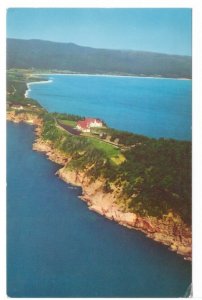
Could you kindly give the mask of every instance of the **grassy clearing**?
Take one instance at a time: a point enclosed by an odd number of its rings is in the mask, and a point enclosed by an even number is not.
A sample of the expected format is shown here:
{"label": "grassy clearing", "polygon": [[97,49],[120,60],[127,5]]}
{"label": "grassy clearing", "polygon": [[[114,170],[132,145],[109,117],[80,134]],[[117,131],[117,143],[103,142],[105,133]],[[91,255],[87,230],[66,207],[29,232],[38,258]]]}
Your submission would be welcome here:
{"label": "grassy clearing", "polygon": [[121,153],[119,153],[119,154],[113,157],[111,157],[111,159],[116,165],[120,165],[121,164],[126,160],[125,156]]}
{"label": "grassy clearing", "polygon": [[76,121],[68,120],[59,120],[62,124],[71,126],[72,127],[76,127],[77,122]]}
{"label": "grassy clearing", "polygon": [[120,151],[120,149],[110,144],[92,137],[88,137],[87,140],[96,148],[103,151],[107,156],[110,159],[116,164],[120,164],[125,161],[125,157],[123,155]]}

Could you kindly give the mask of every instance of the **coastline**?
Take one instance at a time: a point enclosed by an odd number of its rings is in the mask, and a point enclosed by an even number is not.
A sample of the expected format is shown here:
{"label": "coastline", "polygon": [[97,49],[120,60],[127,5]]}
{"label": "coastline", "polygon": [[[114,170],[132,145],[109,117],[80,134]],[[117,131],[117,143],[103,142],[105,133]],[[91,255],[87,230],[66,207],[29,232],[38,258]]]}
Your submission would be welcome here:
{"label": "coastline", "polygon": [[123,210],[120,204],[117,204],[116,199],[120,196],[118,192],[108,193],[104,192],[103,187],[105,183],[104,178],[99,178],[92,182],[90,178],[86,174],[86,172],[81,172],[69,169],[68,168],[68,164],[71,160],[71,158],[53,147],[51,142],[44,142],[40,137],[41,130],[39,127],[36,131],[36,139],[33,145],[33,150],[45,153],[48,159],[61,165],[56,174],[58,177],[67,183],[81,187],[82,191],[82,196],[79,198],[86,203],[89,209],[97,213],[130,229],[142,231],[147,237],[152,239],[165,245],[172,251],[176,252],[181,255],[187,260],[191,260],[191,234],[189,228],[183,224],[179,218],[174,218],[170,216],[160,219],[151,216],[143,217],[131,212]]}
{"label": "coastline", "polygon": [[24,97],[27,98],[28,98],[29,94],[29,92],[32,90],[29,88],[31,85],[40,84],[50,83],[54,81],[50,79],[51,80],[38,81],[34,82],[30,82],[26,84],[27,86],[27,90],[25,92]]}
{"label": "coastline", "polygon": [[37,74],[33,74],[33,76],[41,76],[39,75],[46,76],[56,75],[61,76],[77,76],[94,77],[102,77],[127,78],[145,79],[153,79],[170,80],[185,80],[192,81],[192,79],[190,78],[176,78],[152,76],[145,76],[121,75],[103,74],[97,74],[79,73],[35,73]]}
{"label": "coastline", "polygon": [[96,181],[92,182],[84,172],[80,172],[68,169],[68,164],[72,158],[65,153],[63,153],[54,147],[50,141],[45,142],[41,138],[42,124],[42,120],[37,116],[30,115],[26,113],[17,114],[16,116],[14,111],[7,113],[7,120],[17,123],[22,122],[26,122],[27,124],[36,125],[36,139],[33,145],[33,150],[45,153],[48,159],[61,165],[61,168],[56,173],[62,180],[75,186],[80,186],[82,189],[82,193],[81,200],[85,201],[89,209],[107,218],[131,229],[139,230],[145,233],[146,236],[169,247],[169,249],[183,256],[187,260],[191,260],[191,229],[187,226],[178,218],[173,218],[173,216],[166,216],[165,218],[159,219],[152,217],[143,217],[131,212],[124,211],[118,203],[117,205],[116,198],[120,196],[118,192],[108,193],[104,192],[103,187],[105,182],[103,178],[98,178]]}

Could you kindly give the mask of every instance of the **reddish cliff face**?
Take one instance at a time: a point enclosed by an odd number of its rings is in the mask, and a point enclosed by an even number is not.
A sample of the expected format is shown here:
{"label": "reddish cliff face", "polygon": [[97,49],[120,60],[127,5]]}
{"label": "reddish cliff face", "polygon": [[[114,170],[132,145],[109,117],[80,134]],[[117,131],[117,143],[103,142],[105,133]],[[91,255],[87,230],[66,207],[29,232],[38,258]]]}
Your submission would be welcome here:
{"label": "reddish cliff face", "polygon": [[45,141],[41,139],[41,128],[42,122],[39,118],[32,115],[26,114],[15,115],[15,113],[11,112],[7,114],[7,119],[14,122],[19,122],[23,121],[31,124],[38,125],[35,130],[37,138],[33,146],[33,150],[45,152],[49,159],[61,165],[63,167],[57,171],[57,175],[63,180],[74,185],[82,187],[83,192],[81,199],[86,202],[90,210],[92,210],[104,216],[109,219],[117,222],[120,224],[133,229],[140,230],[146,234],[149,238],[167,245],[171,250],[183,255],[187,259],[191,260],[192,244],[192,235],[191,228],[186,225],[181,219],[180,217],[171,212],[160,219],[150,216],[144,217],[126,210],[121,204],[121,190],[117,190],[114,186],[113,192],[107,193],[104,190],[105,182],[105,178],[100,178],[93,181],[87,176],[85,172],[81,172],[68,168],[68,164],[72,158],[68,154],[55,149],[50,141]]}
{"label": "reddish cliff face", "polygon": [[116,202],[122,196],[116,192],[106,193],[103,191],[104,179],[99,179],[93,182],[82,172],[78,172],[70,170],[66,167],[62,167],[56,174],[63,180],[69,183],[82,187],[83,191],[82,199],[87,202],[90,209],[104,216],[109,219],[113,220],[124,226],[142,231],[149,237],[170,247],[170,249],[182,255],[187,259],[191,259],[191,251],[192,253],[191,245],[192,241],[191,234],[191,229],[183,222],[179,216],[173,216],[173,214],[167,215],[160,219],[153,217],[143,217],[125,210]]}
{"label": "reddish cliff face", "polygon": [[7,120],[10,121],[17,123],[23,122],[27,123],[31,125],[36,125],[40,126],[42,124],[42,120],[36,115],[31,113],[24,112],[18,113],[16,114],[14,110],[7,112]]}

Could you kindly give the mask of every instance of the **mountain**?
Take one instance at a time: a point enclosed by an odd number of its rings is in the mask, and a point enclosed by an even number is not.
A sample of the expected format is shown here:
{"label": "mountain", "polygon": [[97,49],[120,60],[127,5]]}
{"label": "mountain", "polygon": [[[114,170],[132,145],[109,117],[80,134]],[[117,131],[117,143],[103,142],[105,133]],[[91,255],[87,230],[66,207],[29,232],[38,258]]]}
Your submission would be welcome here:
{"label": "mountain", "polygon": [[72,72],[95,74],[119,74],[126,75],[149,76],[156,76],[178,78],[191,78],[192,72],[192,58],[188,56],[172,55],[141,51],[123,50],[99,49],[81,46],[71,43],[62,43],[39,40],[34,39],[30,40],[14,39],[9,38],[7,41],[7,68],[30,68],[54,70],[64,70]]}

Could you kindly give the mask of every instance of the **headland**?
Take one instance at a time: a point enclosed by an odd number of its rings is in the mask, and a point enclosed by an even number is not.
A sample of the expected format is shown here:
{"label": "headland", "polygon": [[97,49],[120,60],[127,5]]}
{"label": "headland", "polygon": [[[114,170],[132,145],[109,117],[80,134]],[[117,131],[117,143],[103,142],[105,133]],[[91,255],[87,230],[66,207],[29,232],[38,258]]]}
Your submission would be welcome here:
{"label": "headland", "polygon": [[[173,187],[176,177],[172,178],[176,166],[168,166],[169,162],[161,165],[162,159],[166,160],[166,148],[173,155],[189,155],[190,143],[170,140],[156,140],[133,134],[116,131],[105,126],[102,130],[94,128],[90,133],[83,133],[79,136],[71,135],[63,128],[59,124],[75,127],[76,123],[84,118],[78,116],[63,114],[50,114],[34,100],[23,97],[26,93],[26,89],[18,95],[19,86],[10,85],[12,90],[8,92],[7,120],[17,123],[24,122],[28,124],[35,125],[36,139],[33,145],[33,150],[45,153],[49,159],[61,165],[56,175],[66,182],[81,187],[83,192],[81,199],[87,203],[89,209],[131,229],[141,230],[150,238],[166,245],[172,250],[181,255],[186,259],[191,260],[191,241],[190,204],[185,198],[189,194],[177,194]],[[188,172],[188,166],[182,163],[182,176]],[[114,142],[114,146],[109,144],[109,135]],[[159,175],[157,174],[162,168],[166,169]],[[160,149],[159,160],[155,158]],[[162,183],[159,176],[164,176]],[[155,160],[151,167],[151,159]],[[141,156],[146,156],[142,160],[141,166]],[[134,160],[136,156],[139,161]],[[25,87],[27,81],[24,81]]]}

